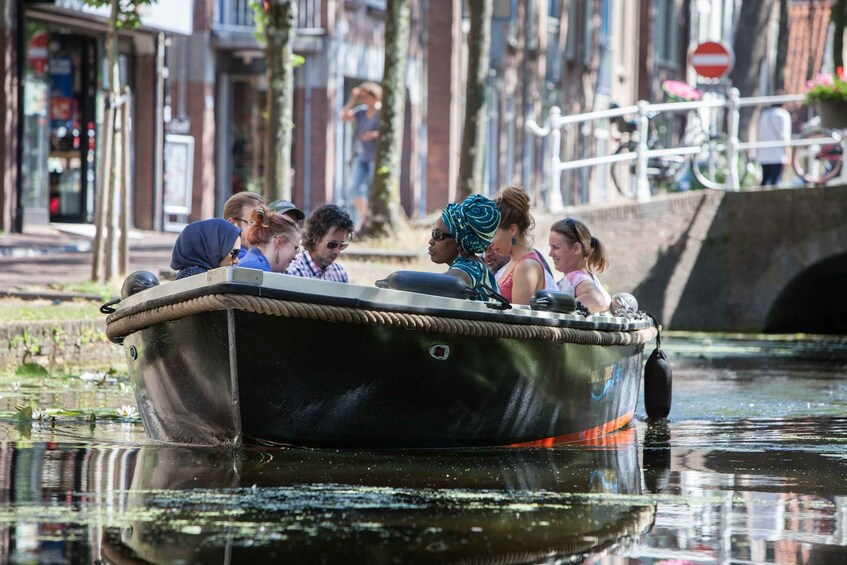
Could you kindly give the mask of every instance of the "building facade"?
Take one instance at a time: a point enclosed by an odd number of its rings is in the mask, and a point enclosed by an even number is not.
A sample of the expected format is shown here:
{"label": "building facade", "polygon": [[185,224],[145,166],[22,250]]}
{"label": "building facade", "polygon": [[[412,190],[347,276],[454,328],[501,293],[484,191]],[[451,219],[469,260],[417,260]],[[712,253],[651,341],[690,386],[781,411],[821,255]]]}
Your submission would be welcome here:
{"label": "building facade", "polygon": [[[0,76],[3,80],[2,103],[7,110],[2,118],[4,131],[1,151],[4,173],[0,182],[0,229],[21,232],[24,226],[51,222],[92,223],[95,209],[94,195],[98,172],[100,132],[106,95],[105,50],[108,10],[91,8],[78,0],[35,0],[19,2],[8,0],[0,2],[2,32],[0,44],[7,55],[0,64]],[[161,143],[163,58],[167,36],[191,33],[192,0],[171,0],[166,8],[151,6],[141,14],[141,28],[119,33],[119,60],[122,84],[133,92],[131,153],[133,222],[138,227],[155,228],[163,188]]]}
{"label": "building facade", "polygon": [[[144,229],[177,229],[188,221],[220,215],[226,198],[240,190],[263,191],[265,76],[263,47],[257,39],[250,0],[168,0],[170,21],[148,17],[141,29],[120,34],[122,79],[135,92],[132,182],[133,225]],[[486,90],[488,107],[483,193],[491,195],[507,183],[526,186],[538,207],[551,205],[550,141],[527,132],[527,120],[542,121],[554,105],[566,115],[608,108],[609,104],[662,99],[661,83],[668,79],[693,83],[686,57],[693,43],[716,34],[728,41],[738,1],[638,0],[630,3],[611,0],[494,0],[489,78]],[[92,221],[103,98],[103,46],[106,22],[103,12],[81,8],[81,0],[0,0],[3,18],[1,39],[11,62],[0,70],[6,86],[0,94],[8,107],[0,149],[5,165],[0,196],[3,229],[15,230],[28,223]],[[352,151],[352,129],[337,118],[353,87],[365,80],[382,80],[386,0],[295,0],[298,10],[294,51],[306,61],[295,70],[292,198],[307,211],[327,201],[349,206],[348,167]],[[425,216],[455,199],[462,125],[468,21],[463,0],[412,0],[400,195],[404,211],[411,217]],[[614,200],[617,196],[603,167],[563,172],[561,205]],[[605,121],[563,131],[561,159],[571,160],[614,152],[614,131]],[[662,127],[671,136],[675,123]]]}

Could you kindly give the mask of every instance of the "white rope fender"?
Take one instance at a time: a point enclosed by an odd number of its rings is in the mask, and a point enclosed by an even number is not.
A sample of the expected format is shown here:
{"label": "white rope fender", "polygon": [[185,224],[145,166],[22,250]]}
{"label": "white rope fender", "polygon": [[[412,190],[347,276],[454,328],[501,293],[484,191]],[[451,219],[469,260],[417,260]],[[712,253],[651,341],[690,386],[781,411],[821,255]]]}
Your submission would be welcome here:
{"label": "white rope fender", "polygon": [[658,333],[656,327],[630,331],[604,331],[534,325],[523,325],[489,321],[467,320],[420,314],[393,312],[308,303],[237,294],[212,294],[124,316],[112,314],[106,319],[106,335],[112,341],[118,343],[127,335],[157,324],[205,312],[229,310],[238,310],[275,316],[366,325],[371,324],[445,334],[465,335],[595,345],[634,345],[646,343],[654,339]]}

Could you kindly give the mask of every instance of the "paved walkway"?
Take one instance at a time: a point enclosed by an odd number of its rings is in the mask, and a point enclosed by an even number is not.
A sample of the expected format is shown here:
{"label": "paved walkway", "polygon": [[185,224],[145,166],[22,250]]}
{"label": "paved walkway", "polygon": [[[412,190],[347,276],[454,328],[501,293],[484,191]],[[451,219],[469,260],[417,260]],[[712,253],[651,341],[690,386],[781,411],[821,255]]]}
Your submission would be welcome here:
{"label": "paved walkway", "polygon": [[[50,285],[87,282],[91,279],[92,259],[91,249],[94,232],[94,225],[55,224],[27,227],[24,234],[0,234],[0,298],[11,296],[26,298],[90,298],[79,293],[46,290]],[[352,282],[371,285],[374,281],[400,269],[437,270],[441,267],[432,264],[426,254],[425,243],[420,243],[420,253],[352,246],[343,255],[341,261],[349,273]],[[171,274],[169,267],[172,249],[177,234],[133,230],[130,234],[130,271],[148,270],[160,277]]]}
{"label": "paved walkway", "polygon": [[[90,280],[92,265],[91,247],[94,234],[94,225],[51,224],[47,226],[28,226],[23,234],[0,234],[0,292],[6,294],[36,286],[45,286],[57,283],[75,283]],[[130,234],[130,270],[144,269],[159,274],[161,270],[168,270],[172,248],[177,234],[173,233],[147,232],[133,230]]]}

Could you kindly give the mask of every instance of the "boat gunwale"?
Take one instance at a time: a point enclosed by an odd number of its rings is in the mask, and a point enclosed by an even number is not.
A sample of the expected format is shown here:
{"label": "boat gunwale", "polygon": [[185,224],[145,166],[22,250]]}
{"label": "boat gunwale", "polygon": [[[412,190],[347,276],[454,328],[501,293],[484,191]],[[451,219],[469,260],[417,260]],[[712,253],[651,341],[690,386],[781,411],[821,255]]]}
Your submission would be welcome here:
{"label": "boat gunwale", "polygon": [[[379,289],[358,285],[343,285],[344,290],[357,288],[366,293],[377,293],[371,297],[334,295],[329,287],[340,283],[307,279],[315,285],[328,285],[326,293],[315,293],[313,288],[303,289],[303,279],[280,274],[267,285],[263,272],[244,268],[211,270],[204,279],[199,275],[143,291],[124,299],[106,320],[107,325],[127,316],[213,294],[238,294],[332,306],[396,313],[432,316],[460,320],[484,321],[520,325],[623,332],[645,329],[654,326],[653,321],[643,314],[638,318],[629,318],[606,315],[593,315],[585,318],[579,314],[570,314],[533,310],[519,306],[510,310],[500,310],[482,307],[482,303],[389,289]],[[408,299],[401,302],[395,300],[398,293]],[[152,294],[150,299],[144,300],[144,294]],[[175,290],[168,289],[172,285],[180,287]],[[277,286],[282,281],[286,286]],[[411,302],[408,298],[420,301]]]}

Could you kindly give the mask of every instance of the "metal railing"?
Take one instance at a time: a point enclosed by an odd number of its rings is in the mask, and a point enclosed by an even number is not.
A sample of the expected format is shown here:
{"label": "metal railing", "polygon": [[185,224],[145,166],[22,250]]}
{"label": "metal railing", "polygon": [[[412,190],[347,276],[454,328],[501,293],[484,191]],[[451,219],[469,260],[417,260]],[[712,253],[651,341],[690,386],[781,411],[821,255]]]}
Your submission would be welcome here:
{"label": "metal railing", "polygon": [[[725,99],[710,99],[695,101],[650,104],[646,101],[639,101],[636,105],[574,115],[564,116],[558,107],[553,107],[542,127],[533,119],[526,120],[526,129],[536,135],[551,138],[550,149],[553,172],[547,206],[552,211],[561,211],[563,207],[561,188],[561,174],[565,171],[580,168],[607,165],[618,162],[635,160],[636,198],[640,203],[650,200],[651,194],[648,176],[648,159],[673,155],[694,155],[704,151],[702,146],[688,146],[648,149],[649,121],[653,117],[664,112],[685,112],[710,108],[720,108],[726,112],[727,135],[727,178],[722,188],[735,191],[740,190],[740,180],[738,171],[739,151],[762,148],[806,146],[827,142],[832,143],[832,138],[793,139],[789,141],[741,142],[738,137],[741,107],[804,101],[805,95],[786,95],[740,98],[738,90],[733,87]],[[636,114],[637,136],[636,151],[630,152],[565,161],[561,160],[561,132],[565,126],[598,120],[616,118]]]}
{"label": "metal railing", "polygon": [[[231,28],[248,28],[252,31],[255,26],[250,0],[217,0],[214,24],[218,27]],[[297,29],[322,29],[322,0],[297,0]]]}

